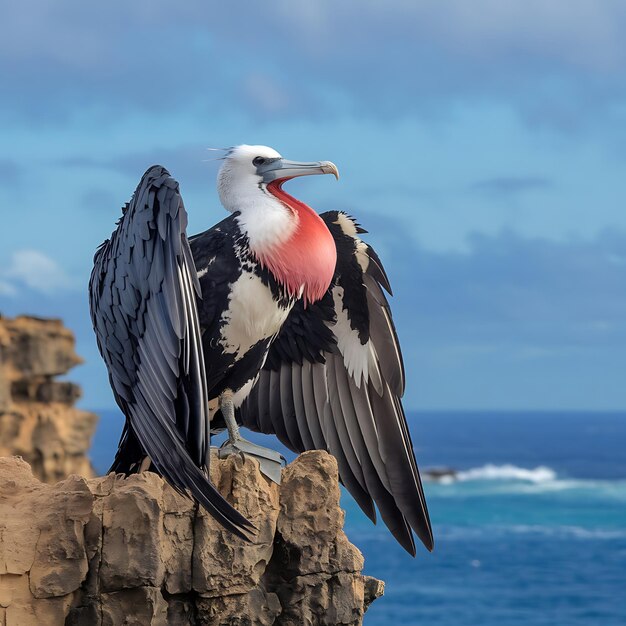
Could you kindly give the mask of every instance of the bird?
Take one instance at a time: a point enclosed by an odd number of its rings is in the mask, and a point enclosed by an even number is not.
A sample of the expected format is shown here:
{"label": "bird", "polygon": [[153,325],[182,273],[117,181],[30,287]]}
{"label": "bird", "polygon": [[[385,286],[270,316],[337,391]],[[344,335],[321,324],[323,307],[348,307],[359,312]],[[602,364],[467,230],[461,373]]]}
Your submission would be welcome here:
{"label": "bird", "polygon": [[245,539],[252,539],[255,528],[219,494],[208,478],[211,435],[225,429],[229,438],[219,451],[220,457],[238,453],[257,458],[264,473],[275,482],[280,480],[281,455],[242,438],[240,427],[274,435],[293,452],[324,449],[337,459],[340,479],[365,514],[375,523],[378,512],[391,533],[409,554],[416,556],[414,533],[430,552],[434,546],[432,527],[402,401],[406,381],[401,350],[386,293],[392,295],[389,279],[378,255],[361,237],[367,232],[345,211],[318,212],[282,189],[285,182],[300,176],[332,174],[339,179],[338,168],[330,161],[299,162],[286,159],[272,147],[242,144],[225,150],[216,183],[221,204],[231,214],[206,231],[187,238],[187,215],[177,182],[162,165],[148,168],[110,237],[96,251],[89,287],[91,319],[116,401],[127,418],[111,470],[127,474],[152,468],[183,494],[189,491],[225,528]]}

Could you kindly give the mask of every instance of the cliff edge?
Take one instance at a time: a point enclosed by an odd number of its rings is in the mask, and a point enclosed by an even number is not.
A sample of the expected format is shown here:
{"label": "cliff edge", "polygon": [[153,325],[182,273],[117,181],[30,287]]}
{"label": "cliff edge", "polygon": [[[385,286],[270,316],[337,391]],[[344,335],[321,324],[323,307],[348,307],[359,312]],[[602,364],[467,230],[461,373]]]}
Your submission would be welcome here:
{"label": "cliff edge", "polygon": [[91,477],[94,473],[87,454],[97,422],[96,414],[77,409],[74,405],[81,394],[79,387],[71,382],[55,380],[83,361],[76,355],[74,336],[59,320],[20,316],[13,319],[0,317],[0,456],[20,455],[30,464],[35,475],[44,482],[55,482],[73,473]]}
{"label": "cliff edge", "polygon": [[222,460],[212,458],[211,479],[232,504],[259,528],[257,541],[250,545],[228,533],[190,500],[172,490],[159,476],[149,472],[127,478],[113,475],[91,479],[72,476],[52,486],[37,481],[26,462],[16,457],[0,459],[0,625],[11,626],[59,624],[92,626],[143,625],[360,625],[368,604],[383,593],[383,582],[362,575],[363,557],[343,533],[344,512],[340,509],[337,466],[333,457],[321,451],[306,452],[284,469],[280,487],[261,475],[256,461],[235,456]]}

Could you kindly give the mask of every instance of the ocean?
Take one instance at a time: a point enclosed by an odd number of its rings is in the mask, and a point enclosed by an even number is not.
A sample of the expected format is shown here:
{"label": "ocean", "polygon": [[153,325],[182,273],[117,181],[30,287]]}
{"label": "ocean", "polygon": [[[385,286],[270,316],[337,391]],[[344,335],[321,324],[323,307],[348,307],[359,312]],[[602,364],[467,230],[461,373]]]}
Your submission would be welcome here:
{"label": "ocean", "polygon": [[[402,550],[382,524],[374,526],[360,511],[346,491],[342,496],[348,538],[365,554],[365,573],[386,581],[386,594],[372,605],[365,618],[365,626],[415,625],[420,626],[596,626],[626,626],[626,414],[579,412],[433,412],[409,413],[408,419],[420,468],[447,466],[459,471],[455,479],[424,483],[436,544],[432,554],[419,546],[415,560]],[[105,472],[114,452],[123,420],[117,412],[102,412],[91,455],[97,469]]]}

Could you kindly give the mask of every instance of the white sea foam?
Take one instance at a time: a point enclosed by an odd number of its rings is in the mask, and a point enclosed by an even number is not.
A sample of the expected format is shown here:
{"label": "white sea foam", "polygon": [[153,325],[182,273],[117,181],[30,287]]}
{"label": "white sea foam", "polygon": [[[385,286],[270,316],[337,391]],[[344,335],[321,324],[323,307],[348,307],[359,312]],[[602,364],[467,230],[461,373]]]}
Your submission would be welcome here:
{"label": "white sea foam", "polygon": [[436,485],[431,488],[438,497],[450,497],[465,496],[469,493],[495,496],[519,494],[526,495],[538,495],[547,493],[570,492],[579,492],[577,497],[600,498],[626,502],[626,479],[605,480],[559,477],[554,469],[547,466],[538,466],[534,468],[525,468],[510,464],[487,464],[482,466],[444,475],[431,481]]}
{"label": "white sea foam", "polygon": [[622,529],[610,528],[599,528],[595,527],[589,528],[571,525],[557,525],[553,526],[543,525],[520,525],[512,525],[507,529],[511,532],[521,534],[538,534],[550,536],[583,539],[618,539],[626,537],[626,531]]}
{"label": "white sea foam", "polygon": [[454,475],[449,482],[460,481],[508,480],[509,481],[519,481],[528,482],[536,484],[553,482],[557,479],[557,475],[554,470],[546,466],[539,466],[532,469],[523,468],[510,464],[501,465],[489,464],[484,465],[484,466],[461,471]]}
{"label": "white sea foam", "polygon": [[443,540],[477,540],[483,538],[494,538],[512,535],[542,536],[558,539],[609,540],[622,539],[626,538],[626,530],[617,528],[595,527],[586,527],[571,525],[512,524],[486,524],[478,526],[467,526],[441,525],[438,530],[438,537]]}

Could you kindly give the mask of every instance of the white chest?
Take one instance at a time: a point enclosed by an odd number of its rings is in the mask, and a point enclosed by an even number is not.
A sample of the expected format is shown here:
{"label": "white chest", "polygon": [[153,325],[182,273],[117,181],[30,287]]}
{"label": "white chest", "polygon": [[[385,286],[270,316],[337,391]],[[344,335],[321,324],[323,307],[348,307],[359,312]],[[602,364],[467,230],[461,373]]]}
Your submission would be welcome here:
{"label": "white chest", "polygon": [[286,308],[281,306],[273,299],[272,294],[268,286],[264,285],[260,278],[252,273],[244,271],[231,288],[228,307],[222,315],[220,331],[221,335],[220,342],[225,352],[243,355],[258,341],[271,337],[277,333],[286,319],[290,311],[290,307]]}

